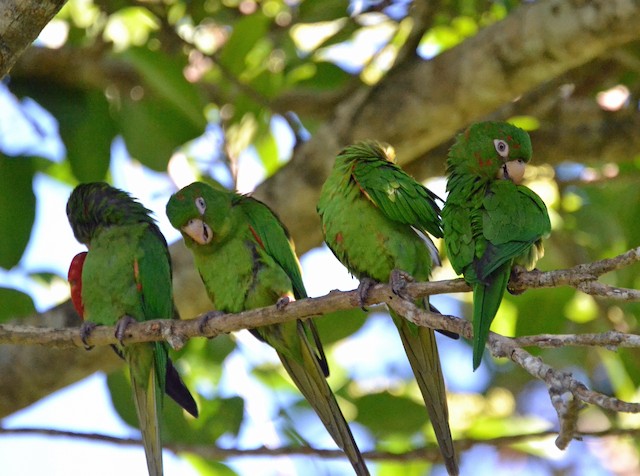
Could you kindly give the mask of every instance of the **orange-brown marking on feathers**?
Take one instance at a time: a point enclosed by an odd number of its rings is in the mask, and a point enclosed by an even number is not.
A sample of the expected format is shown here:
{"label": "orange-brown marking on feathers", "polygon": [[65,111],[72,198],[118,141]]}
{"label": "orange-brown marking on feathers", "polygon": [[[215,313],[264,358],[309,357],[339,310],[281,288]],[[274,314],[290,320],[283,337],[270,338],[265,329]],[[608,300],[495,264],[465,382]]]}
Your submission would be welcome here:
{"label": "orange-brown marking on feathers", "polygon": [[369,201],[375,205],[370,195],[364,189],[357,180],[353,172],[354,165],[352,169],[351,177],[358,187],[360,191]]}
{"label": "orange-brown marking on feathers", "polygon": [[137,259],[135,259],[134,262],[134,279],[136,283],[136,287],[137,291],[141,293],[142,291],[142,284],[140,280],[139,264]]}
{"label": "orange-brown marking on feathers", "polygon": [[252,234],[259,245],[264,249],[265,249],[265,247],[262,241],[259,236],[255,230],[252,226],[249,226],[249,228]]}

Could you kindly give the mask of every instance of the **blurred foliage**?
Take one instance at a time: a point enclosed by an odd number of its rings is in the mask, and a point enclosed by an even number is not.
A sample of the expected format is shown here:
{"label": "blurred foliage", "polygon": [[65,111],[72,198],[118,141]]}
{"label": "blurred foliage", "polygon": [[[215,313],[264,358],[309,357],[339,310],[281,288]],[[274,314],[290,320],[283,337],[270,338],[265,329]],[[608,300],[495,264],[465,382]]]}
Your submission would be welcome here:
{"label": "blurred foliage", "polygon": [[[235,178],[241,154],[252,153],[268,175],[275,174],[290,156],[273,129],[274,117],[287,123],[296,145],[315,130],[337,101],[350,95],[356,86],[374,83],[384,76],[406,47],[412,25],[417,24],[408,1],[392,1],[174,0],[140,2],[129,0],[69,0],[37,47],[58,41],[51,60],[34,77],[14,75],[7,84],[13,99],[33,98],[55,117],[67,153],[60,163],[26,150],[9,150],[0,139],[0,266],[6,270],[17,267],[30,239],[37,206],[32,182],[37,174],[46,174],[70,186],[82,181],[109,180],[113,139],[121,136],[132,159],[155,171],[166,172],[171,157],[182,152],[195,173],[207,177],[222,168]],[[565,180],[544,169],[531,180],[550,207],[554,227],[540,269],[557,269],[612,256],[640,244],[640,158],[621,157],[619,164],[575,164],[576,174]],[[165,439],[172,442],[214,444],[222,437],[235,445],[248,419],[244,397],[218,394],[221,379],[234,379],[226,365],[237,348],[235,338],[222,335],[213,340],[191,340],[175,361],[190,388],[197,389],[201,418],[193,420],[167,399],[164,418]],[[508,362],[485,360],[489,380],[472,391],[450,387],[453,435],[487,438],[552,428],[557,420],[548,410],[548,396],[531,383],[531,377]],[[347,414],[373,439],[373,448],[402,452],[434,440],[422,405],[407,388],[411,379],[380,375],[355,379],[337,362],[332,362],[339,398]],[[637,333],[640,305],[594,299],[567,288],[529,291],[519,296],[508,296],[495,324],[516,334],[601,332],[612,329]],[[414,47],[423,58],[438,55],[508,15],[520,1],[452,0],[435,3]],[[640,377],[640,350],[625,349],[616,353],[583,348],[529,349],[555,368],[572,370],[597,390],[637,400]],[[262,364],[247,370],[257,389],[284,392],[275,414],[287,414],[307,407],[278,365]],[[355,334],[364,334],[365,311],[353,310],[318,319],[318,327],[329,352]],[[130,426],[137,426],[125,370],[110,375],[108,381],[115,409]],[[0,287],[0,321],[29,314],[35,308],[28,294]],[[639,91],[638,74],[630,67],[616,76],[593,82],[583,95],[588,102],[617,82]],[[522,461],[552,459],[538,445],[513,445],[505,458]],[[639,289],[640,279],[637,266],[605,276],[608,284]],[[425,474],[427,463],[378,464],[378,474]],[[626,417],[595,410],[583,418],[601,429],[626,421]],[[236,474],[224,464],[188,456],[201,474]],[[283,441],[296,442],[296,420],[284,418],[278,432]],[[380,360],[382,372],[396,364],[387,362],[387,348],[365,348],[371,361]],[[523,115],[512,118],[522,126],[533,131],[549,119]],[[220,138],[203,150],[195,147],[198,138],[213,131]],[[449,367],[470,378],[470,357]],[[535,399],[545,409],[532,416],[522,403]],[[30,121],[24,102],[16,102]],[[293,394],[298,403],[289,406]]]}

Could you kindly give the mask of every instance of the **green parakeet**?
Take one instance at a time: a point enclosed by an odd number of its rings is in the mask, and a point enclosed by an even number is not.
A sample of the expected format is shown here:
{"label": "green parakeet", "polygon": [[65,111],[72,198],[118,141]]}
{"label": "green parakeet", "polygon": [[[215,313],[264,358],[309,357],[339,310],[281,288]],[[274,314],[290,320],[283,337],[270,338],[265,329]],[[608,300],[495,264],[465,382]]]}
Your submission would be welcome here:
{"label": "green parakeet", "polygon": [[458,136],[448,155],[447,166],[448,181],[447,185],[448,197],[442,213],[446,249],[454,271],[463,274],[465,279],[473,288],[473,370],[480,365],[490,326],[499,308],[513,265],[519,265],[531,270],[543,253],[541,239],[550,233],[551,228],[546,206],[539,196],[527,187],[520,185],[524,175],[525,164],[531,160],[532,148],[529,136],[525,131],[509,123],[497,122],[485,122],[472,125]]}
{"label": "green parakeet", "polygon": [[[127,320],[121,320],[124,316],[140,321],[174,317],[170,260],[166,242],[147,209],[124,192],[104,183],[89,183],[76,186],[67,203],[67,215],[76,239],[87,246],[88,252],[79,253],[72,261],[69,271],[72,299],[76,309],[85,322],[100,325],[117,325],[120,330]],[[157,342],[113,346],[117,353],[124,358],[129,366],[134,399],[143,439],[149,474],[155,476],[163,473],[159,417],[165,392],[193,416],[198,414],[196,404],[170,361],[165,343]]]}
{"label": "green parakeet", "polygon": [[[167,205],[167,215],[173,226],[182,232],[186,246],[192,251],[196,265],[215,310],[231,313],[277,304],[284,305],[291,299],[299,299],[307,296],[302,280],[300,266],[285,228],[269,208],[255,199],[224,190],[218,190],[198,181],[172,195]],[[339,447],[344,450],[357,474],[365,476],[369,473],[346,421],[326,380],[328,368],[322,346],[313,321],[298,321],[266,326],[251,330],[254,335],[274,348],[291,378],[311,405]]]}
{"label": "green parakeet", "polygon": [[[337,156],[333,169],[323,187],[317,208],[321,218],[325,241],[334,254],[361,283],[371,280],[385,282],[390,281],[399,270],[409,274],[419,281],[428,280],[434,260],[438,260],[436,248],[426,234],[442,237],[439,213],[435,195],[404,172],[395,162],[393,150],[371,140],[347,147]],[[448,410],[444,381],[433,329],[417,326],[391,312],[426,406],[449,474],[454,475],[459,472],[448,421]],[[428,307],[428,300],[421,300],[417,304]]]}

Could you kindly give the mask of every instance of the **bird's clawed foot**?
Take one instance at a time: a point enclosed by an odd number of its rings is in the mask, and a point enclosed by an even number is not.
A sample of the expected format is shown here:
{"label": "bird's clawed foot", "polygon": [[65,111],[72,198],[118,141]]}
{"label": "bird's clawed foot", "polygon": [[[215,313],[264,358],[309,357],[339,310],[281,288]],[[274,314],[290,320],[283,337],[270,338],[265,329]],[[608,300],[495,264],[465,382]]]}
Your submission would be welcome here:
{"label": "bird's clawed foot", "polygon": [[198,319],[198,330],[200,334],[203,334],[206,326],[209,321],[216,318],[221,316],[225,314],[221,311],[213,311],[205,314]]}
{"label": "bird's clawed foot", "polygon": [[407,273],[398,269],[394,269],[391,273],[389,283],[394,293],[395,294],[404,299],[411,300],[412,298],[408,295],[406,291],[406,287],[407,283],[414,281],[413,277]]}
{"label": "bird's clawed foot", "polygon": [[276,305],[277,310],[280,311],[284,310],[289,303],[293,300],[290,296],[286,295],[278,299],[278,300],[275,305]]}
{"label": "bird's clawed foot", "polygon": [[97,326],[97,324],[88,321],[84,321],[81,326],[80,329],[81,340],[84,346],[85,350],[91,350],[94,346],[88,344],[87,341],[88,338],[92,332]]}
{"label": "bird's clawed foot", "polygon": [[115,332],[115,336],[118,340],[121,345],[124,345],[123,342],[125,335],[126,330],[128,326],[137,321],[133,317],[126,315],[120,318],[116,324]]}
{"label": "bird's clawed foot", "polygon": [[376,281],[367,277],[360,279],[360,281],[357,289],[358,295],[358,302],[359,306],[363,311],[367,312],[365,305],[370,289],[376,284]]}
{"label": "bird's clawed foot", "polygon": [[512,281],[517,282],[520,274],[521,274],[527,271],[524,267],[517,265],[512,267],[509,283],[507,285],[507,290],[510,294],[515,295],[519,295],[521,294],[526,290],[519,287],[513,286],[511,284]]}

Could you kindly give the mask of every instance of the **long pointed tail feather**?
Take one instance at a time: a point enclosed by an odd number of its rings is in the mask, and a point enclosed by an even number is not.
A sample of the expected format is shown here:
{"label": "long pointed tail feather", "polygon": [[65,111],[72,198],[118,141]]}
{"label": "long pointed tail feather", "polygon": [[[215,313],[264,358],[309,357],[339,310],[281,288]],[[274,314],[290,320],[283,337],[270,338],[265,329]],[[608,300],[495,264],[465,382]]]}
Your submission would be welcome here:
{"label": "long pointed tail feather", "polygon": [[391,311],[392,317],[400,334],[403,345],[422,395],[449,475],[454,476],[459,474],[459,469],[449,425],[448,407],[444,382],[434,331],[429,328],[416,326]]}
{"label": "long pointed tail feather", "polygon": [[475,371],[479,366],[481,362],[489,332],[491,324],[500,306],[510,275],[511,263],[509,262],[504,264],[488,277],[488,282],[475,284],[473,291],[473,370]]}
{"label": "long pointed tail feather", "polygon": [[130,369],[132,390],[144,446],[149,476],[163,476],[162,446],[160,434],[159,418],[161,403],[160,389],[153,363],[153,357],[144,354],[147,349],[140,349],[131,351],[127,348],[126,353]]}
{"label": "long pointed tail feather", "polygon": [[298,335],[301,341],[300,346],[303,355],[303,363],[278,350],[278,354],[286,370],[298,388],[314,409],[336,443],[346,454],[358,476],[368,476],[369,472],[349,427],[325,378],[323,369],[318,362],[317,357],[309,344],[301,322],[298,321]]}
{"label": "long pointed tail feather", "polygon": [[171,360],[167,359],[165,393],[170,397],[184,409],[194,417],[198,418],[198,410],[197,405],[190,392],[182,380],[178,372],[175,368]]}

